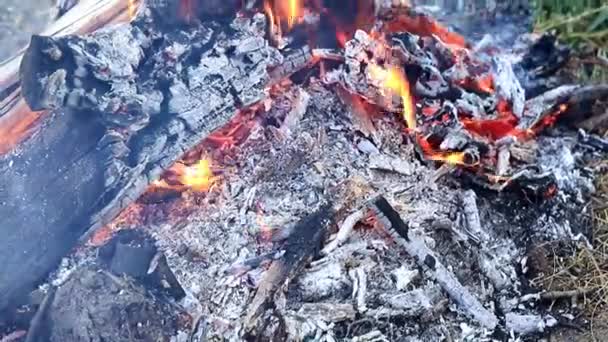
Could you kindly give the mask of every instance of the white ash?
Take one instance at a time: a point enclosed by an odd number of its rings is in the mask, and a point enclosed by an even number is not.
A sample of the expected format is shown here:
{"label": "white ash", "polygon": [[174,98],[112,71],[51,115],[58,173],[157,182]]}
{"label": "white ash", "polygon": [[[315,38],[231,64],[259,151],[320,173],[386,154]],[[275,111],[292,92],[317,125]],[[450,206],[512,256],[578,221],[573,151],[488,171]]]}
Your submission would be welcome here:
{"label": "white ash", "polygon": [[[159,244],[176,276],[188,294],[181,304],[195,317],[202,316],[206,324],[206,337],[211,340],[242,341],[242,319],[253,296],[259,279],[265,270],[263,266],[239,276],[225,272],[236,262],[278,251],[272,237],[289,235],[289,226],[327,201],[339,202],[346,210],[336,221],[341,223],[348,212],[358,210],[376,194],[383,194],[413,230],[424,232],[424,241],[442,263],[489,311],[496,312],[495,302],[508,312],[514,310],[513,299],[520,299],[519,284],[510,271],[524,255],[526,238],[537,232],[544,236],[553,236],[550,230],[569,226],[568,218],[548,209],[540,216],[537,209],[521,207],[511,210],[504,196],[478,196],[480,220],[487,235],[486,247],[498,264],[503,264],[512,286],[498,292],[484,274],[480,273],[477,256],[479,245],[467,243],[450,232],[432,226],[433,221],[451,222],[454,231],[460,230],[457,223],[461,185],[449,174],[435,182],[435,168],[417,160],[413,146],[404,143],[396,118],[389,116],[375,122],[374,145],[379,152],[369,150],[361,151],[352,137],[353,127],[350,117],[333,93],[314,83],[306,91],[310,96],[307,109],[299,121],[290,122],[290,134],[274,135],[268,127],[257,126],[235,156],[234,167],[225,173],[220,192],[211,194],[202,201],[196,213],[177,225],[170,223],[151,224],[146,227],[158,238]],[[276,307],[294,340],[310,337],[327,340],[376,341],[393,340],[399,337],[411,340],[439,340],[448,336],[454,339],[484,341],[491,334],[461,312],[458,306],[442,293],[436,298],[429,290],[435,286],[427,274],[418,272],[415,260],[379,230],[361,225],[363,229],[355,229],[343,244],[321,259],[315,260],[277,294]],[[370,163],[374,156],[388,156],[400,166],[379,170]],[[280,318],[269,311],[268,335],[277,334]],[[351,318],[353,310],[370,322],[371,326],[362,325],[357,317]],[[354,285],[350,273],[355,275],[359,291],[352,297]],[[351,191],[346,193],[340,190],[346,183]],[[335,315],[322,317],[329,309]],[[560,237],[575,235],[556,232]],[[522,314],[535,315],[524,308]],[[274,232],[269,236],[268,227]]]}
{"label": "white ash", "polygon": [[307,272],[297,279],[297,286],[304,301],[309,302],[319,301],[331,297],[340,298],[344,299],[349,295],[352,287],[352,283],[347,277],[347,272],[345,268],[342,264],[335,262],[321,265]]}
{"label": "white ash", "polygon": [[402,266],[396,269],[391,272],[395,280],[395,285],[397,290],[402,291],[406,290],[411,283],[416,280],[420,277],[420,273],[417,269],[413,269],[407,268],[404,264]]}
{"label": "white ash", "polygon": [[506,314],[506,326],[508,330],[513,331],[519,334],[525,335],[541,333],[554,326],[558,323],[556,319],[549,315],[544,316],[540,315],[524,314],[519,314],[511,312]]}
{"label": "white ash", "polygon": [[438,286],[433,285],[415,289],[404,293],[386,293],[379,296],[380,301],[384,304],[389,306],[394,309],[400,310],[401,314],[407,317],[418,317],[432,310],[443,297],[441,290]]}
{"label": "white ash", "polygon": [[538,139],[540,148],[538,159],[538,164],[543,172],[550,172],[555,175],[556,181],[562,196],[567,195],[573,196],[576,201],[580,203],[584,202],[583,197],[591,194],[595,192],[595,188],[593,184],[593,179],[587,174],[581,174],[582,168],[578,167],[579,160],[582,156],[574,150],[577,142],[574,138],[569,139],[546,137],[542,137]]}

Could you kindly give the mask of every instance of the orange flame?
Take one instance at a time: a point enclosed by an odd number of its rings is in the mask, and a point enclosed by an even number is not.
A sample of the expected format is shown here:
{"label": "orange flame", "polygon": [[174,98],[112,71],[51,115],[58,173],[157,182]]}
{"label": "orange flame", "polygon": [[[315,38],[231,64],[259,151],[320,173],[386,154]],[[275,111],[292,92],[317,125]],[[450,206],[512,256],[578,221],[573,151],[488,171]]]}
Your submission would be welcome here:
{"label": "orange flame", "polygon": [[371,63],[368,67],[370,77],[376,81],[381,83],[383,88],[400,96],[403,104],[403,116],[406,122],[408,129],[416,130],[416,114],[414,106],[414,102],[411,93],[409,83],[406,78],[403,71],[397,67],[391,67],[388,69],[383,69],[382,67],[372,64]]}
{"label": "orange flame", "polygon": [[453,165],[472,166],[472,165],[466,162],[466,154],[463,152],[434,152],[425,156],[429,160],[442,162]]}
{"label": "orange flame", "polygon": [[[301,0],[287,0],[288,6],[288,19],[287,21],[289,30],[290,29],[292,29],[296,22],[302,17],[303,9],[303,5]],[[285,3],[282,0],[281,3]]]}
{"label": "orange flame", "polygon": [[428,140],[420,136],[417,137],[418,143],[424,154],[424,157],[428,160],[442,162],[453,165],[470,166],[476,165],[467,161],[467,153],[459,151],[448,152],[440,151],[436,151],[431,145]]}
{"label": "orange flame", "polygon": [[136,0],[128,0],[127,4],[127,8],[129,20],[130,21],[134,19],[136,14],[137,9]]}
{"label": "orange flame", "polygon": [[270,34],[272,36],[281,37],[282,35],[280,22],[280,18],[278,17],[275,18],[274,12],[271,4],[270,1],[266,0],[265,2],[264,0],[264,11],[268,17]]}
{"label": "orange flame", "polygon": [[265,0],[263,6],[270,25],[270,35],[277,37],[282,37],[282,29],[283,31],[282,23],[286,23],[286,29],[291,30],[296,24],[300,22],[304,14],[304,7],[303,0]]}
{"label": "orange flame", "polygon": [[180,177],[180,182],[185,185],[196,191],[207,191],[212,186],[215,181],[215,177],[211,169],[209,160],[205,159],[200,159],[196,164],[186,167]]}

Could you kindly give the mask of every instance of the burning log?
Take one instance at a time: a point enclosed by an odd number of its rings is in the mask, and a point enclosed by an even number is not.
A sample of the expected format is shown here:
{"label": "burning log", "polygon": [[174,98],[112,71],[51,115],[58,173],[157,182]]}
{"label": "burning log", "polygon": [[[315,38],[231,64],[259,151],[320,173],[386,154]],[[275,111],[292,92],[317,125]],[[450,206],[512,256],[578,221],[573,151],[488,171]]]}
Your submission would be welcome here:
{"label": "burning log", "polygon": [[[19,70],[25,48],[12,58],[0,64],[0,155],[12,150],[19,143],[28,137],[34,125],[45,112],[33,112],[22,99],[19,75]],[[40,35],[57,37],[73,34],[86,34],[102,27],[114,24],[127,22],[132,19],[131,13],[142,4],[139,0],[130,1],[118,0],[84,0],[79,2],[44,31]]]}
{"label": "burning log", "polygon": [[[2,202],[0,212],[4,236],[0,257],[6,264],[0,272],[0,309],[17,301],[56,265],[80,239],[107,223],[144,192],[149,183],[156,179],[186,151],[192,148],[210,133],[226,124],[240,109],[263,99],[266,95],[264,89],[271,81],[267,71],[282,58],[277,51],[265,45],[262,38],[264,17],[256,16],[252,19],[239,18],[232,23],[229,34],[210,23],[191,27],[188,44],[192,44],[191,55],[182,53],[182,60],[171,54],[182,46],[169,35],[149,29],[161,50],[148,45],[142,50],[144,39],[136,26],[113,29],[126,35],[118,35],[106,30],[85,37],[39,38],[27,51],[22,70],[33,73],[23,74],[26,97],[37,108],[53,108],[68,100],[67,109],[57,110],[44,120],[44,124],[37,134],[19,146],[19,153],[4,156],[0,165]],[[144,94],[162,94],[162,99],[150,107]],[[132,85],[131,81],[144,78],[149,81],[143,88]],[[185,73],[175,72],[185,67],[182,63],[190,60],[195,64]],[[70,102],[68,94],[75,93],[81,95],[80,101]],[[131,52],[113,50],[112,44],[123,46]],[[135,59],[116,61],[125,52]],[[99,62],[105,59],[109,64],[105,74]],[[43,81],[35,79],[36,75],[55,75]],[[78,63],[92,71],[82,75]],[[127,48],[125,42],[140,43]],[[90,50],[96,41],[97,54]],[[44,90],[62,89],[58,94]],[[41,101],[35,94],[43,95],[47,100]],[[82,52],[75,62],[74,52]]]}
{"label": "burning log", "polygon": [[[555,175],[576,171],[570,148],[549,161],[530,147],[526,161],[516,149],[563,113],[583,113],[575,107],[605,96],[601,86],[579,94],[574,88],[525,103],[525,94],[510,63],[470,48],[468,43],[427,15],[415,12],[405,1],[394,2],[360,0],[348,8],[375,3],[377,19],[369,12],[359,13],[344,31],[327,7],[339,1],[315,1],[320,11],[314,12],[309,1],[262,1],[270,23],[265,23],[261,14],[244,13],[230,23],[199,19],[232,13],[238,1],[168,1],[155,2],[129,25],[101,30],[86,36],[34,37],[21,66],[24,98],[33,109],[53,112],[39,132],[0,162],[3,225],[6,248],[0,242],[0,255],[8,266],[0,274],[0,309],[11,303],[48,272],[80,238],[112,219],[118,211],[138,198],[137,206],[183,196],[189,185],[207,189],[215,177],[199,143],[204,137],[219,156],[234,139],[216,133],[256,130],[244,147],[246,158],[225,156],[243,182],[228,185],[213,195],[230,197],[227,206],[212,195],[205,199],[215,215],[246,248],[237,253],[231,236],[217,244],[215,225],[205,227],[204,241],[182,233],[184,218],[170,258],[186,257],[199,241],[233,256],[251,256],[250,246],[240,233],[259,191],[272,199],[302,191],[302,184],[312,180],[297,212],[317,204],[321,192],[332,193],[337,178],[364,175],[385,191],[424,201],[426,194],[434,193],[433,204],[425,203],[420,209],[441,215],[456,191],[423,181],[448,172],[457,177],[478,176],[479,182],[500,189],[516,179],[530,184],[542,194],[555,194]],[[347,244],[348,235],[367,214],[362,208],[345,219],[335,239],[321,252],[329,258],[341,253],[347,264],[335,263],[317,269],[307,282],[317,283],[332,270],[339,276],[327,285],[293,289],[303,300],[352,294],[352,303],[342,309],[333,321],[418,316],[425,322],[446,309],[436,289],[440,286],[469,317],[479,321],[484,328],[495,329],[499,319],[452,273],[453,256],[442,258],[400,216],[382,196],[369,205],[392,236],[436,284],[430,291],[420,289],[394,295],[419,284],[407,275],[395,276],[395,281],[378,274],[375,261],[352,267],[351,256],[359,258],[362,247],[369,253],[364,260],[392,260],[397,267],[416,266],[400,263],[399,250],[387,250],[384,243]],[[291,228],[291,236],[276,234],[270,238],[284,238],[282,249],[234,263],[226,270],[229,275],[247,274],[247,280],[257,284],[265,264],[271,264],[252,299],[247,290],[229,298],[216,279],[218,269],[200,272],[198,263],[180,263],[179,278],[201,286],[195,295],[212,314],[225,317],[245,312],[243,321],[225,325],[257,338],[271,320],[265,312],[274,306],[287,330],[299,328],[289,311],[282,309],[277,293],[315,256],[335,212],[326,206]],[[163,285],[162,292],[180,299],[186,294],[169,268],[166,259],[149,241],[127,238],[121,233],[111,240],[106,266],[113,272]],[[473,247],[471,262],[478,265],[498,290],[510,287],[512,268],[497,267],[505,258],[489,253],[494,236],[482,226],[474,194],[469,191],[460,199],[469,236],[452,227],[465,246]],[[356,112],[363,134],[374,138],[357,142],[360,135],[349,128],[334,101],[315,79],[276,102],[268,98],[300,78],[297,71],[314,67],[321,58],[332,60],[318,65],[325,82],[338,81],[342,99]],[[336,30],[336,46],[303,45],[302,34],[331,20]],[[64,323],[56,340],[82,336],[83,328]],[[373,123],[371,112],[399,114],[407,127],[402,133],[398,122],[384,118]],[[238,112],[255,120],[216,131]],[[605,149],[606,143],[595,138],[581,137],[583,143]],[[265,184],[267,176],[287,186],[277,195],[278,186]],[[8,89],[12,96],[3,105],[19,100],[19,89]],[[101,281],[80,272],[84,285]],[[433,177],[429,167],[445,163]],[[426,163],[411,162],[417,152]],[[378,18],[376,30],[355,30],[371,26]],[[562,161],[568,161],[570,169],[555,167]],[[331,203],[351,201],[337,195]],[[315,307],[315,316],[331,309]],[[151,182],[154,190],[139,197]],[[296,172],[298,177],[289,182],[282,180]],[[385,296],[383,291],[394,286],[396,292]],[[282,167],[256,167],[259,162]],[[392,187],[395,178],[406,187]],[[346,168],[336,166],[335,161],[346,161]],[[309,130],[327,120],[316,133]],[[344,55],[332,49],[344,45]],[[248,1],[247,8],[256,8],[256,1]],[[97,321],[80,321],[85,328]],[[65,291],[61,305],[69,306]],[[202,275],[211,280],[192,281]],[[402,150],[404,142],[416,145]],[[117,279],[103,270],[101,276]],[[532,148],[544,148],[541,140]],[[66,287],[78,292],[78,284]],[[378,326],[379,337],[387,331]]]}
{"label": "burning log", "polygon": [[518,126],[521,129],[531,129],[540,124],[545,120],[552,122],[556,120],[558,115],[571,118],[578,117],[576,121],[581,121],[586,118],[580,118],[580,116],[589,111],[582,109],[586,106],[590,107],[595,101],[608,99],[608,85],[593,85],[587,86],[565,85],[547,92],[526,102],[526,109]]}

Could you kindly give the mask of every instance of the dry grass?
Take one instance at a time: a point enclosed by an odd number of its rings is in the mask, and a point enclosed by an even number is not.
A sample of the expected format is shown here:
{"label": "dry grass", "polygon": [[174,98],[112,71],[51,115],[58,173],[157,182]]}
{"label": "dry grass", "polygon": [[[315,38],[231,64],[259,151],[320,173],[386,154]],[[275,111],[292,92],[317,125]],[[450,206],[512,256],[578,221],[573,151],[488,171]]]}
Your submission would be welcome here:
{"label": "dry grass", "polygon": [[[548,255],[549,265],[548,270],[532,281],[533,284],[548,291],[594,290],[582,297],[580,304],[587,316],[594,317],[608,308],[608,175],[604,174],[597,181],[597,192],[591,203],[592,209],[592,217],[581,217],[581,219],[592,219],[593,234],[590,246],[582,242],[573,245],[565,243],[553,243],[543,246]],[[536,0],[536,30],[540,32],[556,30],[560,39],[571,44],[576,52],[592,50],[591,68],[579,67],[577,77],[582,83],[601,82],[608,82],[608,9],[608,4],[603,0]],[[608,168],[608,159],[601,163]]]}
{"label": "dry grass", "polygon": [[[604,325],[606,321],[605,315],[601,315],[608,307],[608,173],[600,176],[597,182],[597,195],[592,199],[593,238],[591,242],[592,246],[588,246],[582,242],[575,245],[567,245],[556,243],[544,246],[549,255],[549,261],[551,265],[549,274],[540,275],[531,282],[537,286],[547,291],[564,291],[575,290],[580,291],[591,290],[579,300],[578,304],[583,310],[583,314],[591,319],[591,334],[593,335],[594,323]],[[608,167],[608,161],[603,161],[604,167]]]}

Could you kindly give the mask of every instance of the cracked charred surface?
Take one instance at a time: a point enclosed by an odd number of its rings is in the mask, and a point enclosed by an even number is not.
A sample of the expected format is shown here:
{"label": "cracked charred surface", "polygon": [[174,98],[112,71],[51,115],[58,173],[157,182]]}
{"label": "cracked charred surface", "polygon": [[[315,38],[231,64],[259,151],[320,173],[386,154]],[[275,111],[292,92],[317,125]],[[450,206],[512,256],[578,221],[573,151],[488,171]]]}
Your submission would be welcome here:
{"label": "cracked charred surface", "polygon": [[[67,109],[56,111],[46,119],[40,131],[11,154],[3,157],[0,165],[2,204],[0,211],[3,239],[0,257],[6,263],[0,272],[0,309],[19,298],[57,265],[59,261],[87,231],[91,231],[113,219],[118,212],[141,195],[148,185],[185,152],[191,149],[207,135],[225,124],[242,108],[266,98],[265,87],[270,81],[267,70],[280,61],[281,55],[262,40],[264,19],[261,15],[251,19],[237,19],[225,30],[205,26],[190,30],[191,37],[176,37],[153,32],[147,37],[136,26],[100,31],[89,36],[57,38],[39,37],[29,50],[24,65],[24,93],[33,92],[48,100],[41,103],[33,103],[34,107],[55,108],[55,104],[68,104]],[[179,39],[198,41],[186,55]],[[68,66],[73,58],[91,67],[88,71]],[[170,55],[181,50],[181,58],[192,63],[193,67],[186,68],[176,56]],[[103,65],[114,65],[118,58],[123,69],[105,70]],[[154,49],[145,43],[152,39],[162,48]],[[113,48],[114,37],[127,40]],[[153,106],[144,105],[150,98],[157,99]],[[134,57],[128,60],[121,59],[126,53]],[[209,39],[199,40],[201,34]]]}

